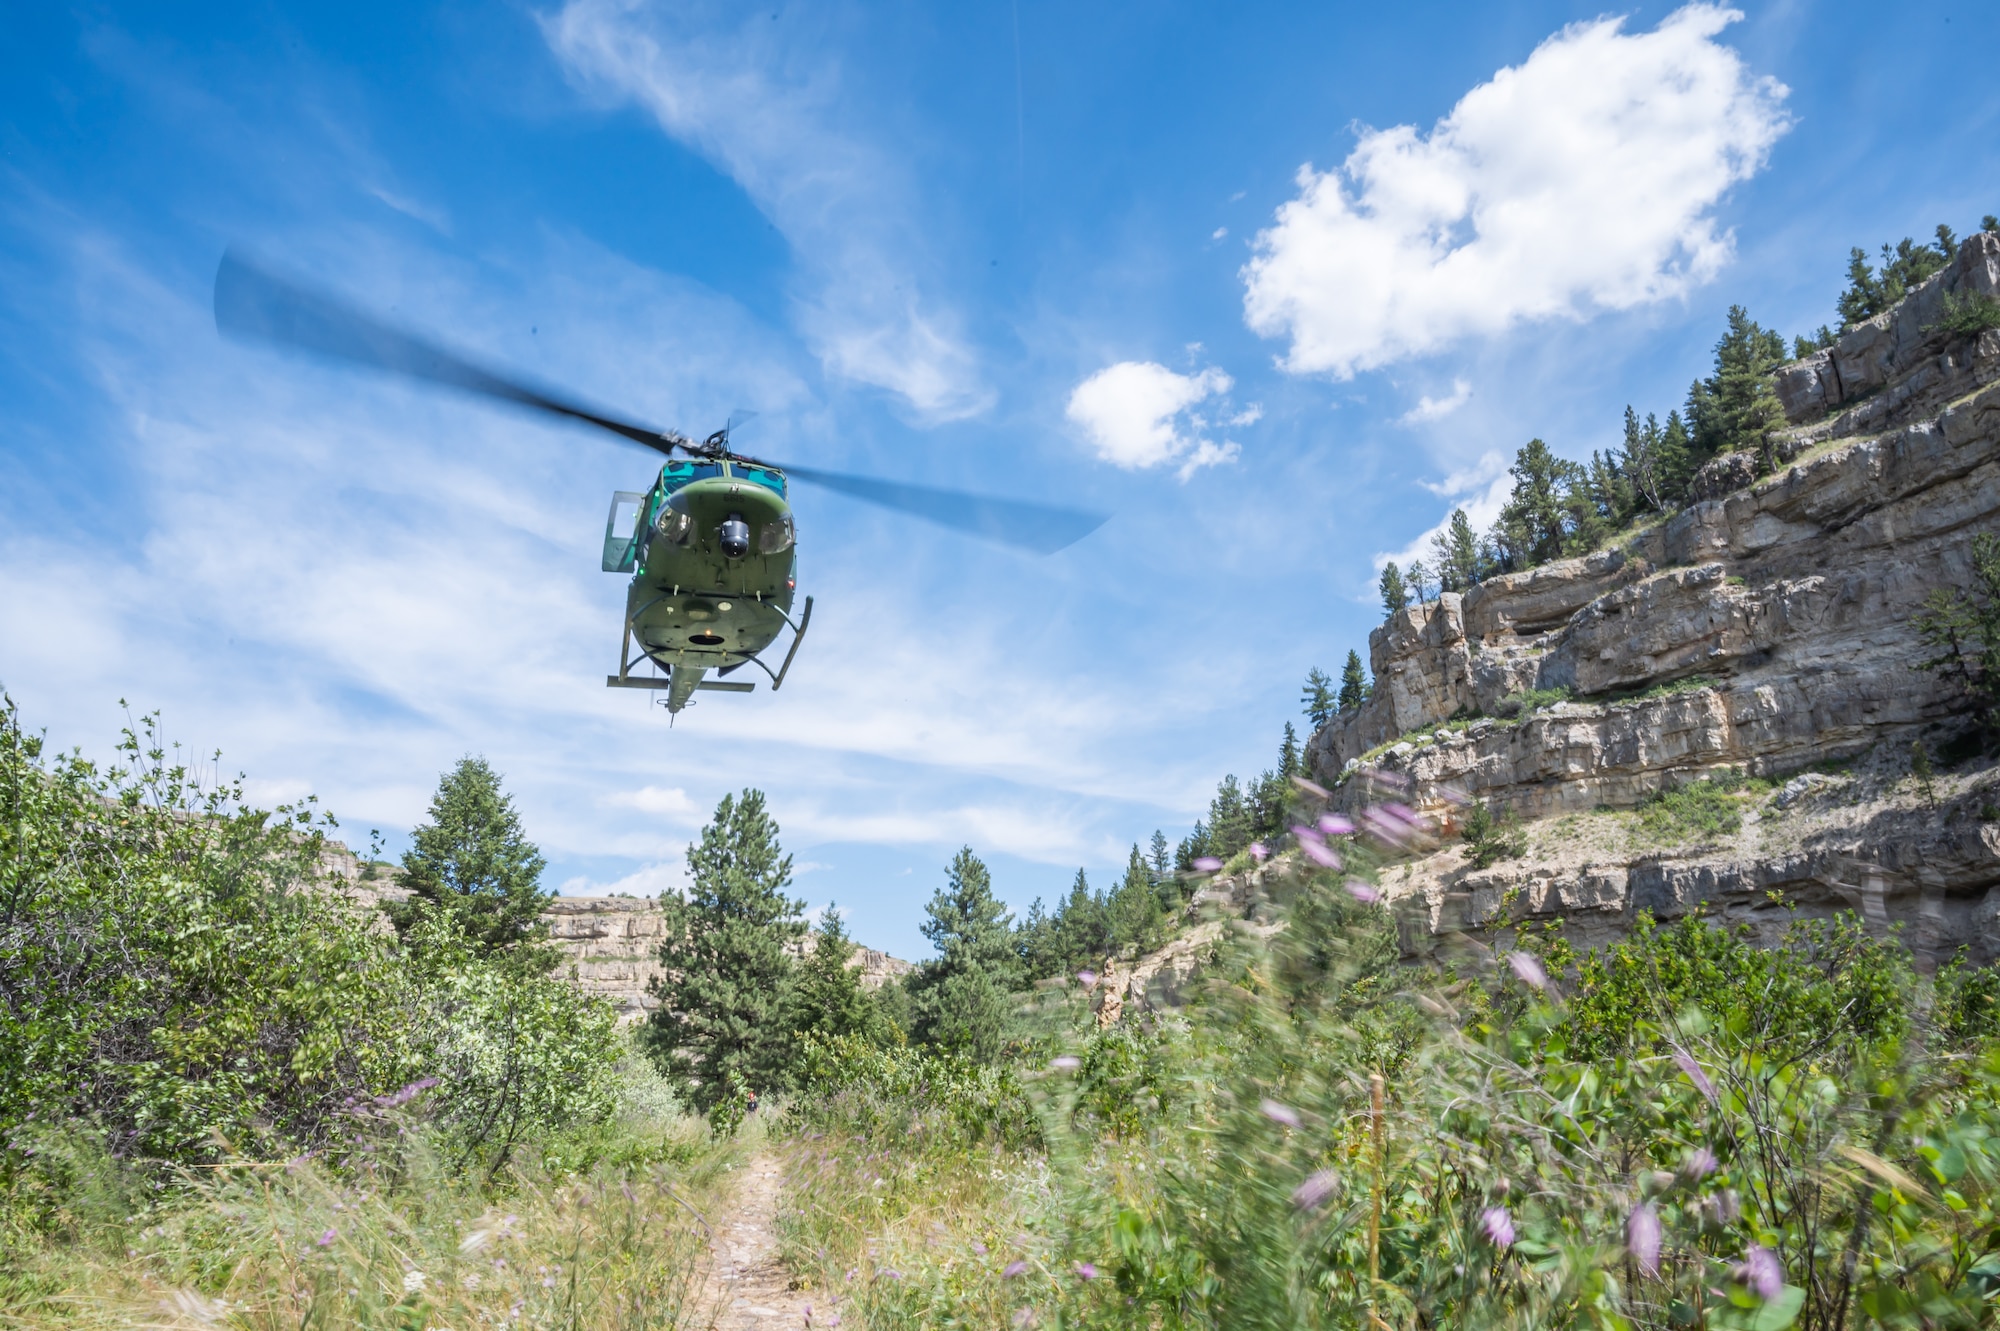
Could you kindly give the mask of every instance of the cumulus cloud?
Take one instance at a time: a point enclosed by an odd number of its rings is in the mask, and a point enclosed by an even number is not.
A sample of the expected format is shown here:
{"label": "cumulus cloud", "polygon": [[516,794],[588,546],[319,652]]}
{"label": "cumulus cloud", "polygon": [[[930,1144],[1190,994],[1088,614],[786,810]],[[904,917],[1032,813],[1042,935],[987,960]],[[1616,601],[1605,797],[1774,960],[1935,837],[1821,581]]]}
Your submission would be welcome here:
{"label": "cumulus cloud", "polygon": [[1263,336],[1290,339],[1283,368],[1341,378],[1527,321],[1628,308],[1674,296],[1712,277],[1732,253],[1733,239],[1712,213],[1729,188],[1756,173],[1789,123],[1781,104],[1788,90],[1771,78],[1755,76],[1716,35],[1742,15],[1710,3],[1676,10],[1650,32],[1626,33],[1622,17],[1572,24],[1548,39],[1523,62],[1473,89],[1426,135],[1413,126],[1362,130],[1356,148],[1337,170],[1300,169],[1298,196],[1281,206],[1244,270],[1246,323]]}
{"label": "cumulus cloud", "polygon": [[1451,414],[1467,403],[1473,394],[1469,381],[1462,379],[1454,379],[1452,391],[1447,395],[1437,398],[1427,395],[1421,396],[1417,404],[1398,419],[1402,425],[1413,425],[1433,422]]}
{"label": "cumulus cloud", "polygon": [[[1179,462],[1181,479],[1186,479],[1194,470],[1234,459],[1240,451],[1234,442],[1217,443],[1204,436],[1207,420],[1191,410],[1210,398],[1226,394],[1233,385],[1230,376],[1214,366],[1192,375],[1182,375],[1152,361],[1116,363],[1082,381],[1071,393],[1065,415],[1088,435],[1100,458],[1131,471]],[[1246,412],[1231,418],[1233,423],[1248,424],[1257,417]]]}
{"label": "cumulus cloud", "polygon": [[618,792],[608,797],[606,802],[614,806],[627,807],[676,822],[698,824],[704,820],[706,813],[681,787],[669,788],[647,785],[637,790]]}
{"label": "cumulus cloud", "polygon": [[913,179],[904,163],[851,121],[859,99],[843,83],[823,35],[802,22],[774,26],[763,12],[718,4],[648,4],[638,0],[572,0],[542,21],[545,38],[567,73],[581,86],[612,101],[634,101],[653,116],[665,132],[701,153],[733,178],[783,233],[811,277],[799,297],[799,322],[829,372],[895,392],[932,421],[962,418],[984,411],[994,400],[954,313],[925,290],[927,245]]}

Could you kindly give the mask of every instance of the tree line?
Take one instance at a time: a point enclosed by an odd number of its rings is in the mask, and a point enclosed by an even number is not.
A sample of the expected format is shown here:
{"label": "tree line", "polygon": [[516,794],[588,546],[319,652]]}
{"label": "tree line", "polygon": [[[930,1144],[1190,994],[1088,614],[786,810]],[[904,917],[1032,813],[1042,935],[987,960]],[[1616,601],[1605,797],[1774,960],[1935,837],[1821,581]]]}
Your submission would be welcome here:
{"label": "tree line", "polygon": [[[1765,473],[1775,467],[1770,435],[1785,424],[1770,372],[1833,343],[1839,334],[1824,324],[1813,336],[1795,338],[1789,353],[1780,334],[1757,323],[1741,305],[1730,307],[1725,332],[1714,347],[1712,373],[1693,381],[1683,403],[1661,420],[1655,412],[1642,417],[1628,404],[1620,442],[1579,462],[1559,457],[1539,438],[1520,448],[1510,469],[1514,487],[1494,524],[1484,533],[1476,532],[1464,508],[1456,509],[1431,542],[1430,555],[1401,566],[1389,561],[1380,572],[1378,589],[1386,615],[1434,600],[1442,592],[1463,592],[1486,578],[1601,549],[1636,523],[1671,513],[1689,501],[1693,479],[1704,464],[1726,453],[1754,450]],[[1878,268],[1859,247],[1851,252],[1847,286],[1837,301],[1839,333],[1890,307],[1952,260],[1959,242],[1949,225],[1939,224],[1932,245],[1907,237],[1893,247],[1884,243]],[[1960,313],[1958,322],[1986,327],[2000,322],[1983,308]],[[1981,229],[2000,233],[2000,218],[1987,215]]]}

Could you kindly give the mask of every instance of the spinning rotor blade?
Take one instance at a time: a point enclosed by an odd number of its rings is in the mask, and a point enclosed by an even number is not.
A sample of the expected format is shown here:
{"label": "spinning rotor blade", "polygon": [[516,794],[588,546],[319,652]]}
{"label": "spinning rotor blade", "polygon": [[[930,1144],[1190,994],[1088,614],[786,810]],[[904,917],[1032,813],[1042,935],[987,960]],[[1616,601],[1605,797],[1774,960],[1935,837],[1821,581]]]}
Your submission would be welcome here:
{"label": "spinning rotor blade", "polygon": [[679,436],[618,421],[481,368],[460,357],[377,320],[329,296],[303,288],[259,268],[232,248],[222,259],[215,281],[214,308],[218,332],[240,339],[264,341],[509,402],[541,412],[592,424],[666,455],[685,442]]}
{"label": "spinning rotor blade", "polygon": [[[216,276],[214,306],[218,331],[235,339],[265,342],[448,387],[593,425],[670,457],[676,448],[696,456],[727,455],[727,429],[701,447],[674,432],[653,430],[611,418],[489,370],[349,306],[338,299],[274,275],[232,249],[224,255]],[[966,493],[772,463],[790,476],[958,531],[1040,554],[1051,554],[1083,538],[1107,520],[1106,516],[1057,506]],[[730,426],[744,423],[756,412],[733,414]]]}
{"label": "spinning rotor blade", "polygon": [[1039,554],[1052,554],[1082,539],[1104,523],[1107,515],[1026,501],[979,495],[774,463],[791,478],[807,481],[894,511],[907,513],[947,528]]}

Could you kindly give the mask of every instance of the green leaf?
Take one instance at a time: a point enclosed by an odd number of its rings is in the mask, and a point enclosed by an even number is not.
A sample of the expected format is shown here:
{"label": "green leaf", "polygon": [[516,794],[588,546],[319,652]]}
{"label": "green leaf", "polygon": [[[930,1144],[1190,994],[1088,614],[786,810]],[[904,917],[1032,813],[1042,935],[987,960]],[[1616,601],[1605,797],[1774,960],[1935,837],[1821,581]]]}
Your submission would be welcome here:
{"label": "green leaf", "polygon": [[1749,1331],[1783,1331],[1796,1320],[1804,1302],[1805,1290],[1801,1287],[1787,1286],[1777,1298],[1769,1301],[1748,1322]]}

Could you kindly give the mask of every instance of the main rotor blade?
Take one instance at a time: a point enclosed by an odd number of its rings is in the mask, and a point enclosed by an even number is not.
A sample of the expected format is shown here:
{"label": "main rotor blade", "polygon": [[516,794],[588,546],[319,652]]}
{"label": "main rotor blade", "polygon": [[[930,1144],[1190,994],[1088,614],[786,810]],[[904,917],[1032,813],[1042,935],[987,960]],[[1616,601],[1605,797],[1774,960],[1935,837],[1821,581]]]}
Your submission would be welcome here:
{"label": "main rotor blade", "polygon": [[678,436],[610,418],[493,372],[376,319],[328,295],[312,291],[263,270],[231,248],[223,257],[215,279],[214,308],[218,332],[243,340],[259,340],[442,385],[600,427],[666,455],[683,442]]}
{"label": "main rotor blade", "polygon": [[1027,501],[979,495],[774,463],[790,477],[825,487],[878,506],[909,514],[960,532],[1040,554],[1052,554],[1084,538],[1107,520],[1106,515]]}

